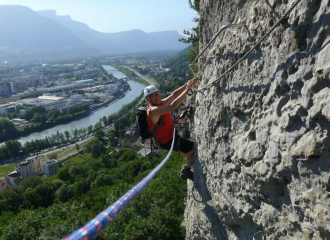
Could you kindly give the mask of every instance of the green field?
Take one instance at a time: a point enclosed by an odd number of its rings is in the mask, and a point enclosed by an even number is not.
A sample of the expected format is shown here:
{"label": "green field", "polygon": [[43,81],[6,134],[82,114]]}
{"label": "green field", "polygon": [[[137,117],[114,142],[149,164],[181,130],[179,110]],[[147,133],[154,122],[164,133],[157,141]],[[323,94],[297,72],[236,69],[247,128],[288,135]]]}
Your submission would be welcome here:
{"label": "green field", "polygon": [[16,163],[12,164],[10,164],[5,166],[1,166],[0,169],[0,180],[3,179],[5,179],[5,175],[13,171],[14,171],[14,166],[18,164]]}

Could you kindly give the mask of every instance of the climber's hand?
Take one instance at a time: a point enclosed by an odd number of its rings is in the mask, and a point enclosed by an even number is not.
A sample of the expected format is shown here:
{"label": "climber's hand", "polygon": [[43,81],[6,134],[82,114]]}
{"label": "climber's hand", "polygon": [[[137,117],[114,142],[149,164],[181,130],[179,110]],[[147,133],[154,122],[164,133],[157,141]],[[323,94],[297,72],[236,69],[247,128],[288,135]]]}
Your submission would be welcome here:
{"label": "climber's hand", "polygon": [[192,88],[193,86],[197,81],[193,78],[194,79],[189,80],[186,84],[186,89],[188,90]]}

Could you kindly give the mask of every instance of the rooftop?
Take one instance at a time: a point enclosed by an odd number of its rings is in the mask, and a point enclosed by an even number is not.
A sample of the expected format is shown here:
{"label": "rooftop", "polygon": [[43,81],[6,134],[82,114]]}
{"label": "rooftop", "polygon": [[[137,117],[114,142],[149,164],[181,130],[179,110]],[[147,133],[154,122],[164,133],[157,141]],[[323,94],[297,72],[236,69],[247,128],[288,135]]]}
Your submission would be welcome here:
{"label": "rooftop", "polygon": [[8,184],[6,183],[8,182],[4,182],[0,181],[0,192],[3,192],[7,189],[12,187]]}
{"label": "rooftop", "polygon": [[0,105],[0,108],[8,107],[12,106],[16,106],[16,103],[15,102],[11,102],[9,103],[8,103]]}
{"label": "rooftop", "polygon": [[145,156],[151,153],[151,149],[149,148],[143,148],[136,153],[139,154],[143,156]]}
{"label": "rooftop", "polygon": [[38,99],[54,100],[62,100],[63,98],[63,97],[49,96],[39,96]]}
{"label": "rooftop", "polygon": [[24,161],[19,164],[21,166],[25,166],[29,164],[29,162],[28,161]]}
{"label": "rooftop", "polygon": [[36,105],[40,105],[49,106],[61,103],[62,102],[66,102],[62,100],[40,99],[41,98],[34,98],[32,99],[28,99],[20,100],[16,101],[23,104]]}
{"label": "rooftop", "polygon": [[58,161],[54,159],[48,159],[44,164],[48,165],[51,164],[57,163]]}
{"label": "rooftop", "polygon": [[16,171],[14,171],[10,173],[5,176],[13,180],[16,184],[17,186],[23,179],[20,174]]}
{"label": "rooftop", "polygon": [[94,81],[93,79],[85,79],[87,80],[82,80],[74,81],[73,84],[82,84],[91,82],[95,82]]}

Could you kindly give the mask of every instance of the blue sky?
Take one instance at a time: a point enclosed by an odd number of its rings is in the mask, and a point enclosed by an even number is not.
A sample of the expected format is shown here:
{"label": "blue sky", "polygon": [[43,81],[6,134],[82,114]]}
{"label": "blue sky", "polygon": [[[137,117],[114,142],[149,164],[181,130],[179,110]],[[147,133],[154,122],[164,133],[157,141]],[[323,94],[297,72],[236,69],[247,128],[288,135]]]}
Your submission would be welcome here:
{"label": "blue sky", "polygon": [[146,32],[152,32],[170,30],[176,30],[179,34],[183,35],[183,29],[191,29],[195,24],[191,20],[198,15],[195,11],[189,8],[188,0],[0,0],[0,5],[21,5],[26,6],[36,11],[41,10],[47,10],[51,9],[56,10],[57,15],[70,15],[73,20],[85,23],[95,30],[103,32],[116,32],[136,29],[140,29]]}

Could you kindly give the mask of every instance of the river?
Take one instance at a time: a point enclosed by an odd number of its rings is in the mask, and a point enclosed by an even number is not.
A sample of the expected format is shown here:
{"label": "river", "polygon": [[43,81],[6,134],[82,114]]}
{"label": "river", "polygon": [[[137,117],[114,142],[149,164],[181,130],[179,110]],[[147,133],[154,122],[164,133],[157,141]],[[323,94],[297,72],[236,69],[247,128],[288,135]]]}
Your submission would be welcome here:
{"label": "river", "polygon": [[111,66],[107,65],[102,65],[102,67],[109,73],[107,74],[112,74],[115,78],[120,79],[128,77],[126,75],[115,68]]}
{"label": "river", "polygon": [[[104,108],[97,111],[93,112],[85,118],[70,122],[70,123],[62,125],[58,125],[52,128],[45,130],[41,132],[37,132],[25,137],[18,139],[18,141],[22,144],[26,143],[25,142],[37,139],[43,139],[47,136],[58,133],[56,131],[64,133],[67,129],[71,133],[72,129],[86,128],[90,125],[95,125],[103,116],[107,116],[119,111],[122,106],[131,102],[137,97],[139,96],[145,87],[145,84],[131,80],[127,81],[130,86],[132,90],[127,92],[125,96],[121,99]],[[108,72],[112,74],[117,78],[125,78],[126,76],[122,73],[115,69],[110,66],[103,66],[105,70],[110,71]]]}

